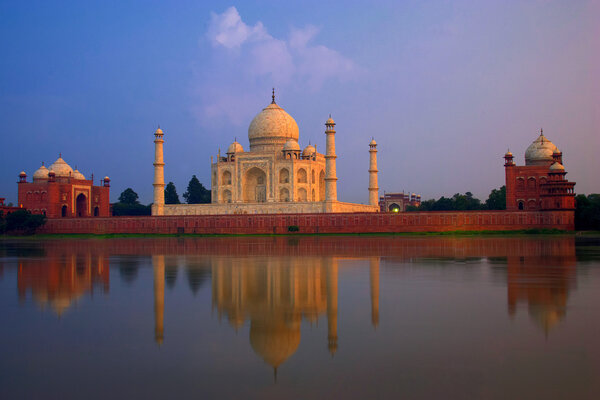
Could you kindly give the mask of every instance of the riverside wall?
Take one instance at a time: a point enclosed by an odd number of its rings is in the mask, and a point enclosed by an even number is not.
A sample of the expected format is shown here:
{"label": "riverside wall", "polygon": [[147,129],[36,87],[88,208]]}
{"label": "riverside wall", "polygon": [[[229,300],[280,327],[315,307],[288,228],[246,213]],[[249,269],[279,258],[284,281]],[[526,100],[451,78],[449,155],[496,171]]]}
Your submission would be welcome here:
{"label": "riverside wall", "polygon": [[574,211],[462,211],[383,213],[254,214],[232,215],[157,216],[66,218],[48,219],[45,225],[39,229],[37,233],[52,234],[120,234],[124,233],[139,234],[289,234],[289,227],[298,227],[297,233],[379,233],[412,232],[477,231],[507,231],[529,229],[549,229],[574,230]]}

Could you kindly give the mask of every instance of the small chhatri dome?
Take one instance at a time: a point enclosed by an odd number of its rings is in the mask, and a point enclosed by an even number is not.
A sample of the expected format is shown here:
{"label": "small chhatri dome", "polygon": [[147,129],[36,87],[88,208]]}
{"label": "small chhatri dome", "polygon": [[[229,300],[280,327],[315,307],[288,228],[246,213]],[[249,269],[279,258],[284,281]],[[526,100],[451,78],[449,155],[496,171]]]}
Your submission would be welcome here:
{"label": "small chhatri dome", "polygon": [[560,163],[558,162],[556,162],[552,164],[549,169],[551,171],[563,171],[565,170],[564,166]]}
{"label": "small chhatri dome", "polygon": [[239,153],[244,152],[244,150],[241,144],[236,140],[228,147],[227,154]]}
{"label": "small chhatri dome", "polygon": [[85,180],[85,176],[79,171],[76,168],[75,171],[73,173],[73,178],[76,179],[81,180]]}
{"label": "small chhatri dome", "polygon": [[57,177],[67,177],[72,176],[73,172],[73,169],[63,160],[61,156],[59,156],[59,158],[51,165],[49,169],[54,171]]}
{"label": "small chhatri dome", "polygon": [[258,114],[253,119],[248,129],[248,136],[250,144],[250,151],[275,151],[288,140],[291,139],[298,141],[299,137],[299,129],[295,120],[285,110],[275,103],[272,102]]}
{"label": "small chhatri dome", "polygon": [[513,157],[513,154],[512,153],[508,148],[506,154],[505,152],[505,157]]}
{"label": "small chhatri dome", "polygon": [[283,149],[285,151],[300,151],[300,147],[297,141],[292,139],[290,139],[284,144]]}
{"label": "small chhatri dome", "polygon": [[25,172],[26,171],[21,171],[19,174],[19,176],[23,177],[27,175]]}
{"label": "small chhatri dome", "polygon": [[34,180],[46,180],[48,177],[49,170],[42,164],[42,165],[39,169],[34,172],[33,177]]}
{"label": "small chhatri dome", "polygon": [[163,133],[162,129],[161,129],[159,125],[156,131],[155,130],[155,135],[162,135]]}
{"label": "small chhatri dome", "polygon": [[540,134],[536,139],[527,149],[525,153],[525,161],[526,165],[542,165],[551,163],[553,160],[552,156],[557,148],[554,144],[543,135],[543,130]]}
{"label": "small chhatri dome", "polygon": [[371,141],[369,144],[371,146],[376,146],[377,144],[375,140],[374,139],[373,137]]}
{"label": "small chhatri dome", "polygon": [[105,176],[104,179],[104,181],[110,181],[110,178],[107,176]]}
{"label": "small chhatri dome", "polygon": [[308,144],[310,145],[306,146],[302,153],[303,156],[311,156],[315,154],[316,152],[316,148],[312,145]]}
{"label": "small chhatri dome", "polygon": [[330,115],[325,124],[328,125],[335,125],[335,121],[332,119],[331,115]]}
{"label": "small chhatri dome", "polygon": [[53,177],[56,176],[56,172],[55,174],[54,170],[50,169],[48,175]]}
{"label": "small chhatri dome", "polygon": [[555,149],[553,155],[561,155],[562,153],[555,145]]}

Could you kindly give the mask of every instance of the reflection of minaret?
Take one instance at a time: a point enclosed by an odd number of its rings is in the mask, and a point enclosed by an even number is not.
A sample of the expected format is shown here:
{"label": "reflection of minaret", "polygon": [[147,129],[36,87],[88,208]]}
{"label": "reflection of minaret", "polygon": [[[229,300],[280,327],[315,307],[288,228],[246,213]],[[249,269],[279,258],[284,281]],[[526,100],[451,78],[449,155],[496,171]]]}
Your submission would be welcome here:
{"label": "reflection of minaret", "polygon": [[328,336],[328,347],[331,354],[333,356],[337,349],[337,342],[338,338],[337,331],[338,296],[338,261],[335,259],[331,259],[329,264],[326,268],[327,299]]}
{"label": "reflection of minaret", "polygon": [[154,281],[154,303],[155,325],[155,340],[159,346],[163,343],[164,335],[164,298],[165,276],[165,255],[157,255],[153,257]]}
{"label": "reflection of minaret", "polygon": [[379,268],[380,260],[377,256],[376,258],[371,258],[370,263],[370,284],[371,306],[371,318],[373,327],[377,328],[379,321]]}

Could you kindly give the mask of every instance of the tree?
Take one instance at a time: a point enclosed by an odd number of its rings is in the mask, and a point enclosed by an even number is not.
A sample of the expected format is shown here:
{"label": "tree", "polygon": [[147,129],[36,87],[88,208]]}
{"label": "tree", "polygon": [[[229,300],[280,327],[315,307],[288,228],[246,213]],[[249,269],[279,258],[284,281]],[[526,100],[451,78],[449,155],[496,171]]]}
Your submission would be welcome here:
{"label": "tree", "polygon": [[183,196],[188,204],[194,204],[211,203],[211,191],[205,188],[199,181],[194,174],[188,185],[187,190],[183,195]]}
{"label": "tree", "polygon": [[28,234],[34,234],[37,228],[45,224],[46,220],[45,216],[41,214],[32,214],[29,210],[19,209],[9,214],[0,221],[0,233],[8,231],[19,231]]}
{"label": "tree", "polygon": [[576,196],[575,201],[576,201],[575,220],[575,229],[580,230],[600,230],[600,194],[591,194],[587,196],[582,194]]}
{"label": "tree", "polygon": [[406,211],[442,211],[465,210],[479,210],[484,208],[479,199],[475,198],[471,192],[466,192],[464,195],[459,193],[454,194],[452,198],[441,197],[437,200],[431,199],[422,201],[419,207],[407,206]]}
{"label": "tree", "polygon": [[485,202],[487,209],[492,210],[506,210],[506,186],[503,186],[498,189],[493,189],[490,194],[488,198]]}
{"label": "tree", "polygon": [[147,215],[151,215],[151,207],[140,204],[138,199],[139,195],[130,188],[128,188],[120,194],[119,198],[119,202],[112,204],[112,211],[114,216],[124,216]]}
{"label": "tree", "polygon": [[139,198],[138,194],[131,189],[132,188],[128,188],[122,192],[119,197],[119,202],[125,204],[133,205],[135,204],[139,204],[138,198]]}
{"label": "tree", "polygon": [[173,182],[169,182],[166,187],[164,191],[165,204],[180,204],[180,201],[177,193],[176,188]]}

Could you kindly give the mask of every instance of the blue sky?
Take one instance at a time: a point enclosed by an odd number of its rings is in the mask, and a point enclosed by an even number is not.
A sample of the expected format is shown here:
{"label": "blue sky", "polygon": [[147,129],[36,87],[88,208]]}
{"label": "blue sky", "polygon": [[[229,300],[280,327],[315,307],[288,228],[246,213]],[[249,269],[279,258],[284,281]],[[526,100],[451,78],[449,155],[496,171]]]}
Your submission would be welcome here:
{"label": "blue sky", "polygon": [[122,190],[131,186],[146,204],[152,201],[153,132],[159,123],[165,132],[166,181],[174,181],[181,196],[193,173],[208,187],[210,183],[210,158],[236,138],[248,149],[247,128],[254,115],[270,102],[271,86],[276,88],[277,102],[299,122],[301,147],[315,142],[322,151],[325,147],[324,123],[330,112],[337,123],[338,189],[340,200],[367,202],[368,143],[373,135],[379,144],[380,193],[405,190],[420,193],[426,198],[470,191],[482,199],[505,182],[501,157],[509,146],[521,165],[525,149],[536,137],[540,128],[563,152],[568,178],[577,182],[577,193],[600,192],[600,134],[600,1],[536,1],[307,1],[297,2],[275,1],[214,2],[204,1],[0,2],[0,55],[0,125],[4,131],[0,157],[0,196],[16,203],[17,175],[23,169],[31,176],[43,161],[49,166],[61,151],[66,161],[87,175],[112,177],[111,200],[115,201]]}

